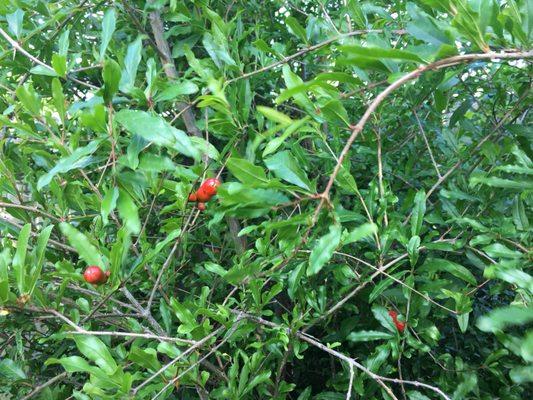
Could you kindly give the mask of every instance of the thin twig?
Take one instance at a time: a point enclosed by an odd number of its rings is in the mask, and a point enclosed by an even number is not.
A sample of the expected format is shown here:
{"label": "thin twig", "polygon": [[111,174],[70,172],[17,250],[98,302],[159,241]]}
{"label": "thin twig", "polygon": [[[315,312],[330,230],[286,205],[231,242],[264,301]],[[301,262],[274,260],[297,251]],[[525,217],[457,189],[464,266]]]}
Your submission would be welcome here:
{"label": "thin twig", "polygon": [[424,141],[429,153],[431,160],[439,178],[441,178],[441,174],[432,152],[430,145],[427,138],[423,127],[416,111],[413,108],[413,112],[417,121],[419,128],[421,134],[422,134]]}
{"label": "thin twig", "polygon": [[48,387],[56,382],[61,380],[67,377],[68,373],[65,371],[55,376],[44,383],[33,388],[33,389],[30,393],[25,396],[20,399],[22,400],[27,400],[33,397]]}
{"label": "thin twig", "polygon": [[18,204],[12,203],[0,202],[0,208],[12,208],[21,209],[35,213],[40,214],[55,221],[56,222],[62,222],[62,220],[44,211],[34,207]]}
{"label": "thin twig", "polygon": [[349,366],[349,371],[350,375],[349,380],[349,384],[346,396],[346,400],[350,400],[352,391],[354,376],[354,371],[353,366],[351,363]]}
{"label": "thin twig", "polygon": [[196,209],[196,212],[190,212],[187,220],[183,226],[182,231],[176,240],[171,250],[159,272],[149,297],[146,307],[147,310],[150,310],[155,294],[158,289],[160,285],[161,280],[164,273],[170,264],[180,242],[184,234],[188,228],[194,214],[194,221],[198,215],[200,211]]}
{"label": "thin twig", "polygon": [[[55,70],[50,66],[40,60],[32,55],[21,46],[20,46],[18,42],[14,40],[0,27],[0,35],[4,37],[9,44],[15,49],[29,59],[34,63],[39,65],[43,67],[49,71],[55,74]],[[100,88],[93,85],[82,81],[67,75],[67,78],[79,84],[90,88],[91,89],[96,90]]]}
{"label": "thin twig", "polygon": [[198,341],[192,346],[177,356],[172,360],[153,374],[146,380],[142,383],[136,387],[132,389],[132,395],[135,396],[139,390],[145,386],[161,374],[184,357],[191,353],[202,346],[211,339],[220,333],[224,329],[223,325],[206,336],[202,339]]}
{"label": "thin twig", "polygon": [[[61,249],[72,253],[77,254],[77,250],[70,246],[64,244],[53,239],[49,239],[48,242],[52,245]],[[19,224],[0,215],[0,219],[13,226],[20,230],[24,227],[23,226]],[[30,234],[33,237],[38,237],[39,233],[31,231]]]}
{"label": "thin twig", "polygon": [[[226,81],[226,84],[230,84],[243,79],[247,79],[251,77],[287,63],[292,60],[300,57],[310,52],[317,50],[337,41],[341,40],[348,37],[371,33],[382,33],[384,30],[376,29],[377,30],[370,29],[368,30],[358,30],[349,32],[326,40],[317,44],[305,48],[293,54],[273,63],[240,76]],[[399,35],[405,34],[406,30],[394,30],[391,32]]]}
{"label": "thin twig", "polygon": [[[448,308],[435,301],[414,288],[406,284],[402,281],[392,276],[383,270],[352,255],[345,253],[338,252],[334,252],[334,254],[342,255],[342,256],[353,259],[362,263],[373,269],[381,274],[398,283],[406,288],[411,291],[417,294],[429,302],[455,315],[459,314],[458,312]],[[420,247],[419,250],[424,248]]]}
{"label": "thin twig", "polygon": [[221,346],[227,342],[236,329],[239,321],[243,318],[239,315],[235,321],[232,326],[228,331],[224,339],[210,350],[208,353],[179,374],[166,384],[152,399],[153,400],[157,399],[168,387],[172,385],[176,382],[187,373],[194,368],[200,363],[207,359],[210,355],[214,354]]}

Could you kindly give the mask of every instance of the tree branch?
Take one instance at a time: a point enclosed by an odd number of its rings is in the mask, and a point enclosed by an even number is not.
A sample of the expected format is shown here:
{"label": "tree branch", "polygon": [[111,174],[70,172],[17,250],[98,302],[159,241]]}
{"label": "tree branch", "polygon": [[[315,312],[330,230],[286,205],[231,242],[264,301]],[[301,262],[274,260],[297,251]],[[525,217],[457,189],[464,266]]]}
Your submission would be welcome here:
{"label": "tree branch", "polygon": [[238,313],[243,317],[269,327],[277,329],[284,329],[289,336],[295,335],[299,339],[304,341],[335,357],[351,366],[360,370],[376,381],[393,399],[397,399],[389,387],[384,384],[384,381],[400,384],[401,383],[418,387],[422,387],[433,391],[437,393],[446,400],[451,400],[443,391],[436,387],[431,385],[416,381],[411,381],[386,377],[376,374],[355,360],[323,344],[311,336],[300,331],[295,331],[253,315],[237,311],[233,311],[234,313]]}
{"label": "tree branch", "polygon": [[[533,57],[533,51],[515,52],[496,52],[469,54],[450,57],[419,67],[407,74],[403,76],[383,90],[371,103],[357,124],[353,126],[351,134],[340,154],[335,167],[322,194],[320,202],[315,212],[315,219],[323,206],[329,199],[329,193],[340,170],[343,161],[347,155],[353,143],[366,124],[371,115],[375,112],[379,105],[393,92],[408,82],[417,78],[422,74],[428,71],[441,69],[460,64],[489,59],[520,59]],[[441,178],[444,179],[450,174],[448,173]]]}

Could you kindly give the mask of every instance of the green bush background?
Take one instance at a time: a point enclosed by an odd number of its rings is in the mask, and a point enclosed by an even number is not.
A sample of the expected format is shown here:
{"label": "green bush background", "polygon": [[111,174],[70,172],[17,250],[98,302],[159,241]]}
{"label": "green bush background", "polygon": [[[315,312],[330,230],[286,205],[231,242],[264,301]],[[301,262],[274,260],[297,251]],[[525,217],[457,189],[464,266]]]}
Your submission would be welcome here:
{"label": "green bush background", "polygon": [[[533,366],[531,220],[533,156],[530,116],[532,4],[531,0],[313,1],[176,1],[73,1],[17,0],[0,4],[0,397],[19,399],[194,399],[523,399],[532,397]],[[225,182],[203,213],[186,200],[205,178],[216,176]],[[91,264],[112,272],[108,283],[95,288],[82,280],[82,271]],[[395,310],[408,327],[400,333],[387,312]]]}

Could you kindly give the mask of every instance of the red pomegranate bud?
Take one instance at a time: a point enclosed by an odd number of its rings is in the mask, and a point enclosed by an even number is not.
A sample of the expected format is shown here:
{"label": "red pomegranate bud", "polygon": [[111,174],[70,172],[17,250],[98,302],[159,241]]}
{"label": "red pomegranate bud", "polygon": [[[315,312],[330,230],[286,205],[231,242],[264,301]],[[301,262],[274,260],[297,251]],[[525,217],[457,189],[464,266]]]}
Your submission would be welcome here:
{"label": "red pomegranate bud", "polygon": [[398,331],[402,333],[404,330],[406,326],[406,323],[400,321],[396,321],[395,324],[398,330]]}
{"label": "red pomegranate bud", "polygon": [[392,319],[394,324],[400,333],[402,333],[404,330],[406,326],[406,323],[398,320],[398,315],[396,311],[392,310],[388,311],[388,313]]}

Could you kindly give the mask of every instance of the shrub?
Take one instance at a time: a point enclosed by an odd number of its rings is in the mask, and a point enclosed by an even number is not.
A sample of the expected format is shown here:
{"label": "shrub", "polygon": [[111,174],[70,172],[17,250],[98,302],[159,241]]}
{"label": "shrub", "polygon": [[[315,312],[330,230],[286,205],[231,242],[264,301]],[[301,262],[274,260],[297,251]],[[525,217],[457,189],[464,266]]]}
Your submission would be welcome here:
{"label": "shrub", "polygon": [[[0,3],[0,397],[18,399],[192,399],[517,399],[530,398],[533,369],[531,216],[533,156],[529,119],[531,76],[531,18],[527,1],[341,1],[66,1],[27,0]],[[220,178],[222,185],[201,186],[209,178]]]}

